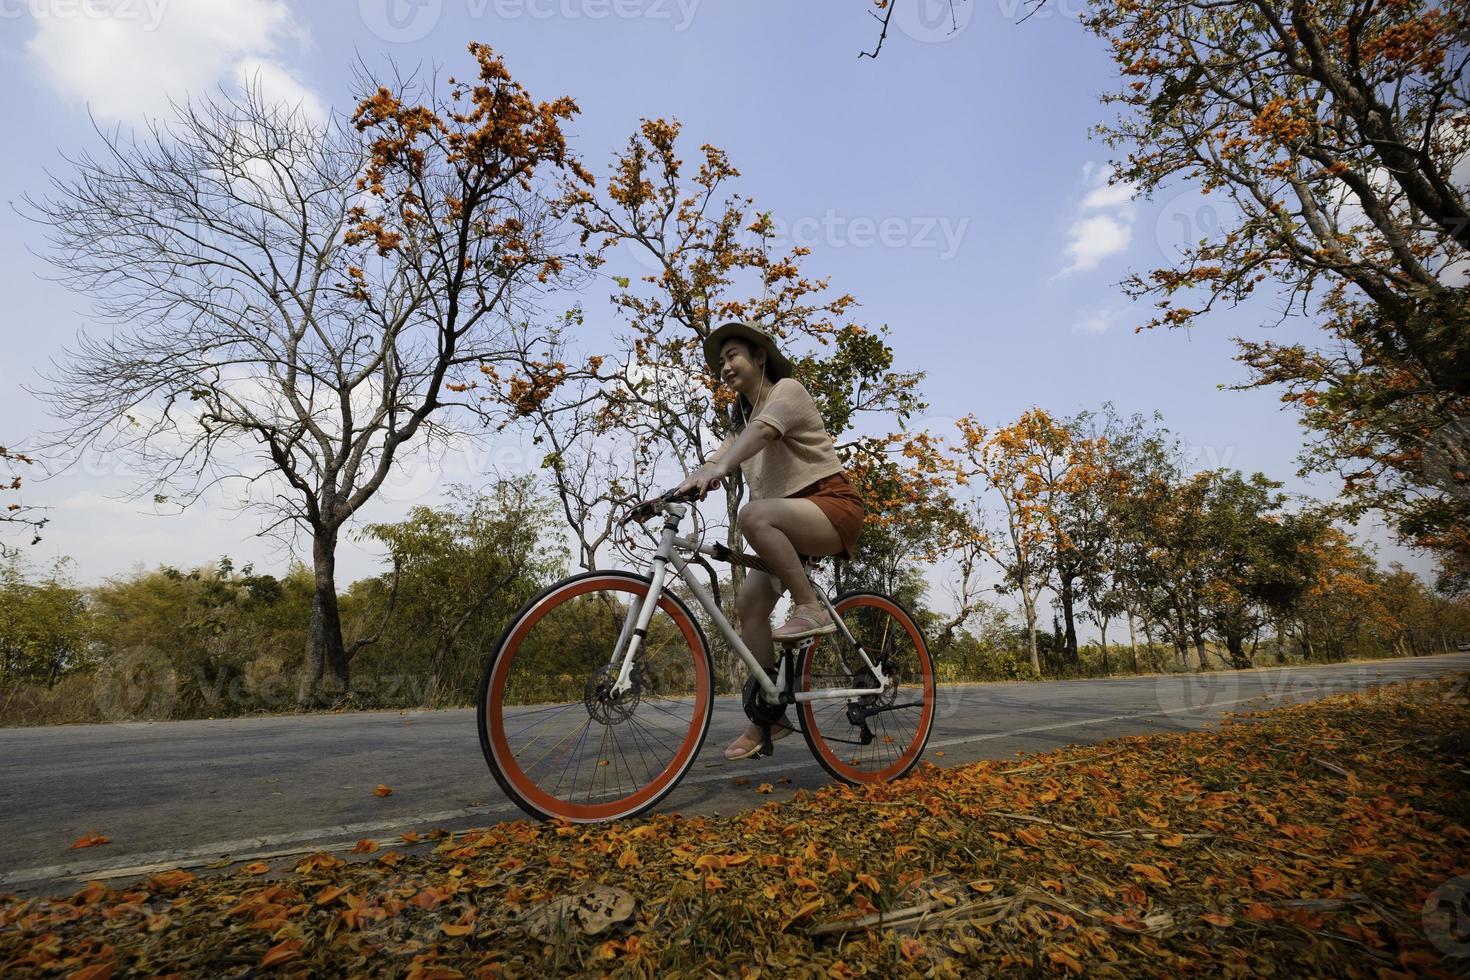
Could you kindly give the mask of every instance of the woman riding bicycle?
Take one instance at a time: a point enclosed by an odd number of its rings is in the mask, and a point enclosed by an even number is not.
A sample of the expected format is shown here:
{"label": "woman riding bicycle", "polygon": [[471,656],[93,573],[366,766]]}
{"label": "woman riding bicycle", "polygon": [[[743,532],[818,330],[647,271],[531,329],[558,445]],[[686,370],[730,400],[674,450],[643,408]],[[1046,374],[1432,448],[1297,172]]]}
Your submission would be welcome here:
{"label": "woman riding bicycle", "polygon": [[[775,668],[773,644],[834,632],[835,624],[813,590],[801,564],[801,555],[851,557],[865,515],[861,498],[847,478],[815,402],[803,385],[792,377],[792,366],[768,334],[744,322],[725,323],[705,337],[703,348],[709,367],[738,395],[729,415],[734,431],[700,468],[689,474],[674,492],[697,490],[701,499],[739,466],[751,493],[738,515],[737,526],[772,574],[746,574],[736,601],[741,638],[767,670]],[[752,722],[724,752],[730,761],[752,757],[760,751],[761,729]],[[790,590],[794,604],[787,622],[773,632],[770,617],[783,591]],[[791,733],[787,725],[772,728],[772,741]]]}

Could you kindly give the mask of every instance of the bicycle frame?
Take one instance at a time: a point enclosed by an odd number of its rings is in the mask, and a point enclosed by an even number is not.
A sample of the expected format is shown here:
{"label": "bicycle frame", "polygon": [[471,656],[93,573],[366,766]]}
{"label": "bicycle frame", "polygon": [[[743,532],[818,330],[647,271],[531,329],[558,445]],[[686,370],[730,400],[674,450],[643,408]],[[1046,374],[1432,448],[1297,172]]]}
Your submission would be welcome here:
{"label": "bicycle frame", "polygon": [[[632,666],[672,569],[686,584],[746,666],[748,674],[755,678],[768,704],[779,705],[789,658],[781,657],[778,678],[773,681],[724,615],[714,598],[698,579],[694,571],[676,549],[718,558],[715,548],[678,535],[678,526],[688,509],[684,504],[665,503],[663,529],[648,571],[652,582],[643,604],[630,606],[609,664],[619,664],[619,673],[610,693],[619,695],[631,686]],[[883,693],[888,679],[852,635],[827,596],[815,583],[810,583],[840,631],[852,645],[877,680],[878,686],[873,688],[835,688],[794,694],[795,702],[854,697]]]}

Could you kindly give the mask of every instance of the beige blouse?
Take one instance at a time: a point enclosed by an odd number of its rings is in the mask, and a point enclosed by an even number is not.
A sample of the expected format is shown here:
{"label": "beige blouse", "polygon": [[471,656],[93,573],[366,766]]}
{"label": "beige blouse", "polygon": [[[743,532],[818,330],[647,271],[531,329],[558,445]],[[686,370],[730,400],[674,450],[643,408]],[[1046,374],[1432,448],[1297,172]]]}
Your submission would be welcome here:
{"label": "beige blouse", "polygon": [[[818,407],[805,387],[793,378],[784,378],[771,387],[749,423],[764,422],[777,431],[780,436],[741,464],[741,470],[750,488],[751,499],[788,497],[818,480],[842,472],[843,468],[836,454],[834,440],[827,432]],[[737,436],[731,433],[709,458],[713,462],[732,445]]]}

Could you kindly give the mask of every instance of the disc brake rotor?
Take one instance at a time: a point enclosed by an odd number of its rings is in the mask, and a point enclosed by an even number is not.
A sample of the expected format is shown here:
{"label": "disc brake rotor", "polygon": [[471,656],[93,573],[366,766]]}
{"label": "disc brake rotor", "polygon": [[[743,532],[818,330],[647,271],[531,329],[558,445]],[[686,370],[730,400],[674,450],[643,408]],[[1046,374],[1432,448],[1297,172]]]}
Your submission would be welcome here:
{"label": "disc brake rotor", "polygon": [[613,696],[611,692],[621,670],[617,664],[610,664],[605,666],[589,679],[584,689],[584,705],[592,719],[603,724],[618,724],[632,716],[641,698],[642,684],[642,672],[636,664],[630,676],[630,687],[619,695]]}

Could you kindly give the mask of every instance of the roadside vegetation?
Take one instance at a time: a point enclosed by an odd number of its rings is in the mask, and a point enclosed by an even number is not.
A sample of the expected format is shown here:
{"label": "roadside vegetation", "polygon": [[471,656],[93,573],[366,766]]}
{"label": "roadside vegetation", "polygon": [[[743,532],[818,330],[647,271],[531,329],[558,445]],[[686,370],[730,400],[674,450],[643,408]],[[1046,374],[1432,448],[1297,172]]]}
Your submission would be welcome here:
{"label": "roadside vegetation", "polygon": [[[1403,568],[1382,569],[1328,522],[1311,523],[1316,540],[1282,535],[1297,517],[1247,514],[1227,496],[1170,519],[1199,522],[1201,533],[1126,544],[1113,537],[1126,524],[1104,517],[1100,551],[1139,551],[1135,563],[1089,569],[1077,593],[1077,616],[1110,623],[1105,610],[1122,607],[1125,625],[1108,630],[1109,641],[1069,645],[1059,603],[1050,628],[1034,632],[1041,674],[1031,668],[1032,633],[1022,616],[1000,601],[976,602],[962,620],[939,608],[922,575],[895,562],[884,533],[867,536],[833,588],[891,587],[920,619],[936,653],[941,683],[1218,670],[1440,653],[1470,638],[1470,603],[1441,596]],[[222,558],[216,566],[185,570],[161,565],[84,588],[71,580],[66,562],[36,570],[17,554],[0,562],[0,724],[22,725],[201,718],[295,711],[314,589],[311,570],[299,565],[275,575]],[[507,622],[527,599],[570,570],[569,552],[550,499],[537,496],[534,481],[524,478],[497,483],[484,494],[457,490],[448,506],[414,508],[402,522],[365,527],[362,538],[386,551],[384,572],[353,583],[339,599],[354,686],[328,708],[431,708],[473,705],[483,663]],[[1253,532],[1262,535],[1260,564],[1221,561],[1221,548],[1254,549]],[[706,627],[722,665],[734,663],[715,629]],[[1168,493],[1160,497],[1193,508],[1193,497]],[[731,688],[732,669],[716,672],[723,690]],[[1249,629],[1233,651],[1230,628]],[[1180,578],[1176,569],[1196,569],[1197,578]]]}
{"label": "roadside vegetation", "polygon": [[[858,298],[811,271],[812,250],[789,243],[726,151],[672,119],[643,118],[621,147],[588,164],[577,156],[575,99],[535,100],[496,50],[473,42],[453,77],[366,69],[352,79],[350,109],[317,126],[254,89],[197,96],[142,131],[97,133],[102,145],[69,156],[22,200],[59,278],[92,305],[96,325],[63,354],[40,386],[58,426],[38,447],[58,461],[100,452],[146,475],[134,491],[163,508],[198,504],[207,487],[238,486],[266,532],[309,547],[291,568],[172,568],[166,555],[139,556],[144,569],[84,587],[16,556],[50,516],[35,503],[30,448],[1,447],[0,722],[16,724],[350,706],[464,704],[500,624],[530,593],[566,571],[637,563],[615,527],[620,512],[701,463],[729,430],[730,395],[699,357],[700,340],[727,319],[755,321],[776,335],[817,404],[869,512],[855,560],[828,573],[834,591],[865,587],[898,595],[920,615],[948,680],[1220,669],[1448,651],[1470,640],[1470,315],[1466,13],[1407,1],[1364,11],[1339,3],[1103,3],[1092,4],[1083,26],[1106,44],[1121,79],[1095,132],[1115,152],[1111,180],[1138,196],[1187,180],[1222,199],[1219,221],[1161,268],[1131,273],[1116,285],[1152,317],[1135,329],[1203,327],[1211,310],[1274,289],[1285,315],[1308,317],[1322,329],[1314,344],[1239,338],[1247,386],[1276,390],[1307,433],[1299,470],[1339,484],[1329,501],[1284,495],[1282,477],[1219,466],[1232,446],[1187,447],[1155,417],[1120,415],[1108,404],[1064,418],[1040,404],[999,421],[985,404],[946,406],[958,418],[932,424],[921,372],[904,355],[908,325],[865,324]],[[357,517],[410,454],[477,442],[511,432],[537,448],[520,480],[448,492],[372,528]],[[1375,561],[1355,535],[1362,520],[1381,520],[1436,563],[1433,585]],[[706,503],[707,531],[738,550],[746,488],[736,475]],[[367,536],[383,547],[385,574],[343,586],[336,581],[342,535]],[[875,3],[881,31],[868,55],[878,57],[894,5]],[[721,678],[738,675],[722,651]]]}

